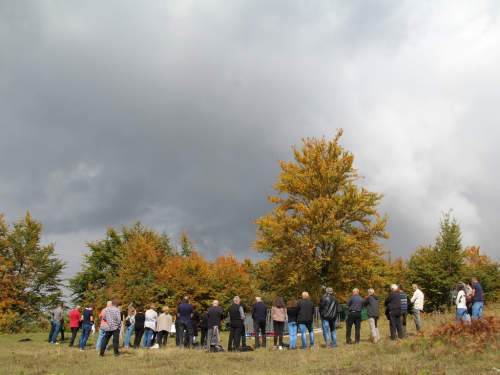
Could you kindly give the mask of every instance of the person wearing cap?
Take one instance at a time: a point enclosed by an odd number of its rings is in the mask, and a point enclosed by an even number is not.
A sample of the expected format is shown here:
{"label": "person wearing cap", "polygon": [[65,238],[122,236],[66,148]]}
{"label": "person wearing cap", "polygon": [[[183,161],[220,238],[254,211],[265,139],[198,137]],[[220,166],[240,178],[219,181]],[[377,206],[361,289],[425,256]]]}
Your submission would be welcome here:
{"label": "person wearing cap", "polygon": [[353,323],[355,326],[355,342],[356,344],[360,342],[361,318],[361,312],[363,308],[363,298],[359,294],[359,289],[353,289],[353,294],[346,303],[346,308],[350,311],[346,320],[346,344],[352,344],[351,337],[351,332]]}
{"label": "person wearing cap", "polygon": [[322,325],[323,333],[326,344],[328,348],[337,347],[336,326],[336,322],[338,314],[340,311],[340,306],[338,303],[337,299],[333,296],[333,292],[332,288],[327,288],[326,293],[323,297],[321,301],[319,306],[319,310],[322,321]]}
{"label": "person wearing cap", "polygon": [[369,288],[368,291],[368,295],[365,300],[364,305],[367,309],[368,319],[370,326],[372,341],[374,344],[380,342],[380,336],[378,328],[378,321],[380,312],[379,311],[379,299],[375,292],[373,288]]}

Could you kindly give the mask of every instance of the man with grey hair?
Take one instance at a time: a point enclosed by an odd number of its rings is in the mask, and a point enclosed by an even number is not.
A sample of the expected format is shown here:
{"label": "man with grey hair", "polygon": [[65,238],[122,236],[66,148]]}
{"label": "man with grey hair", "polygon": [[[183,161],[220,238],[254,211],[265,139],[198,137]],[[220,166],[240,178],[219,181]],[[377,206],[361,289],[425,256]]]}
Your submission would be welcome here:
{"label": "man with grey hair", "polygon": [[319,310],[322,321],[322,325],[323,333],[327,348],[333,347],[337,347],[336,326],[336,322],[338,314],[340,311],[340,306],[338,303],[337,299],[333,296],[333,292],[332,288],[327,288],[326,293],[323,297],[321,301],[319,306]]}
{"label": "man with grey hair", "polygon": [[298,302],[297,307],[297,322],[299,325],[301,333],[302,350],[307,349],[306,330],[309,332],[310,348],[313,349],[314,347],[314,332],[313,328],[314,306],[313,302],[309,300],[309,296],[308,292],[302,292],[302,300]]}
{"label": "man with grey hair", "polygon": [[260,297],[256,297],[255,302],[252,307],[251,311],[251,315],[253,320],[255,339],[255,347],[260,348],[259,332],[262,334],[262,347],[265,348],[266,346],[266,334],[265,330],[266,326],[267,311],[267,307]]}
{"label": "man with grey hair", "polygon": [[403,335],[401,327],[401,299],[398,289],[399,291],[398,285],[392,283],[391,288],[391,292],[385,301],[385,305],[388,310],[390,323],[390,328],[391,340],[396,340],[396,331],[400,339],[403,339]]}
{"label": "man with grey hair", "polygon": [[375,294],[373,287],[368,290],[368,295],[363,305],[367,308],[368,319],[370,326],[372,341],[374,344],[380,342],[380,336],[378,328],[379,310],[379,298]]}
{"label": "man with grey hair", "polygon": [[346,320],[346,344],[352,344],[351,335],[352,325],[355,324],[355,342],[356,344],[360,342],[361,318],[361,312],[363,308],[363,298],[359,294],[359,289],[353,289],[353,294],[346,303],[346,308],[350,311]]}
{"label": "man with grey hair", "polygon": [[228,312],[229,317],[230,321],[230,332],[228,344],[228,351],[233,351],[233,343],[234,345],[234,350],[238,351],[240,347],[241,333],[242,328],[245,317],[244,313],[243,308],[240,304],[240,299],[238,295],[233,298],[233,304],[229,307]]}
{"label": "man with grey hair", "polygon": [[417,284],[415,282],[412,286],[414,293],[410,301],[413,303],[414,322],[415,322],[417,332],[417,336],[421,334],[422,325],[420,317],[421,312],[423,312],[424,304],[424,296],[423,292],[419,289]]}
{"label": "man with grey hair", "polygon": [[[214,344],[218,345],[220,341],[219,336],[219,332],[221,328],[221,323],[223,316],[223,312],[219,305],[218,300],[214,300],[212,306],[207,311],[208,315],[208,319],[207,344],[209,351],[212,344],[212,341],[216,341]],[[216,340],[213,340],[214,335],[216,338]],[[215,336],[214,334],[215,331]]]}

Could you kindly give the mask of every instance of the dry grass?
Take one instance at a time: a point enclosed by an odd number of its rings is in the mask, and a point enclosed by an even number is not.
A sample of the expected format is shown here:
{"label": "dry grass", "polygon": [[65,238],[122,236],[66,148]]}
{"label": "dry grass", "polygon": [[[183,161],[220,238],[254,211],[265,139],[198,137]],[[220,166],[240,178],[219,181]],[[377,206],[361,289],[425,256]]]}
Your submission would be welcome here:
{"label": "dry grass", "polygon": [[[499,310],[488,307],[486,314],[496,316],[485,319],[485,323],[494,322],[494,329],[488,329],[484,340],[481,335],[485,328],[462,328],[461,334],[455,324],[449,324],[455,317],[451,314],[424,318],[423,322],[428,332],[422,337],[415,336],[414,323],[408,318],[408,338],[399,342],[389,342],[388,322],[381,318],[379,326],[383,340],[374,346],[369,340],[369,327],[367,322],[362,322],[362,343],[350,346],[345,344],[345,329],[337,330],[339,347],[334,349],[325,349],[322,333],[316,333],[316,346],[314,350],[277,351],[262,349],[254,352],[209,354],[199,350],[181,350],[175,347],[173,338],[169,338],[168,348],[161,350],[121,350],[123,356],[116,358],[109,351],[104,358],[100,358],[94,349],[94,339],[89,339],[87,350],[81,353],[77,348],[68,348],[67,342],[54,346],[45,342],[47,334],[28,334],[0,336],[0,374],[67,374],[88,373],[93,375],[106,374],[205,374],[354,374],[412,374],[419,375],[464,373],[474,369],[474,373],[496,373],[493,367],[500,368],[500,361],[493,336],[498,338]],[[457,348],[457,343],[474,344],[467,349],[468,356]],[[26,336],[34,340],[29,342],[18,342]],[[227,342],[227,334],[222,334],[223,344]],[[253,344],[253,340],[246,340],[249,345]],[[487,344],[477,346],[478,342]]]}

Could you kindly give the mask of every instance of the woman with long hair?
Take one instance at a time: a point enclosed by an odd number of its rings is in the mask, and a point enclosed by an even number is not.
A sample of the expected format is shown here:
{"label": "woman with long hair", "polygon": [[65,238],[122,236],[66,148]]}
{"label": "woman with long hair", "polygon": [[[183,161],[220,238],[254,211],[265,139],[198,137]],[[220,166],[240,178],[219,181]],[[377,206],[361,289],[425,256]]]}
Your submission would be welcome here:
{"label": "woman with long hair", "polygon": [[271,310],[271,316],[273,321],[274,333],[274,348],[275,350],[279,337],[279,348],[281,351],[283,344],[283,333],[285,321],[287,317],[287,310],[284,302],[282,297],[278,296]]}
{"label": "woman with long hair", "polygon": [[296,349],[297,337],[297,318],[298,314],[297,307],[297,302],[295,299],[291,299],[288,306],[287,311],[288,321],[289,343],[289,349]]}
{"label": "woman with long hair", "polygon": [[456,322],[460,322],[462,320],[465,322],[467,319],[467,300],[464,285],[463,283],[458,283],[457,286],[456,308]]}
{"label": "woman with long hair", "polygon": [[128,314],[125,320],[126,332],[124,344],[124,349],[128,349],[130,345],[131,336],[135,329],[135,316],[136,312],[135,307],[131,304],[128,308]]}

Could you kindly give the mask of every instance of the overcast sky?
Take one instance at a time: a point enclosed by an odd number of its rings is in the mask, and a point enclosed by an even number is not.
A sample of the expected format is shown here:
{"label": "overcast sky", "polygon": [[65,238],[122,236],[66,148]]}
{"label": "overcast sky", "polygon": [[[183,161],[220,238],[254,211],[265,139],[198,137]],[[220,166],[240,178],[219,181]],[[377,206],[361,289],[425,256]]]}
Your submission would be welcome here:
{"label": "overcast sky", "polygon": [[0,208],[8,222],[17,221],[28,211],[44,225],[43,243],[56,242],[56,250],[68,264],[67,277],[78,271],[86,242],[104,238],[107,226],[131,225],[136,218],[149,227],[167,231],[175,239],[185,227],[208,259],[231,252],[239,259],[264,257],[250,248],[256,236],[253,221],[274,208],[267,200],[279,171],[277,159],[292,160],[292,144],[300,145],[302,137],[334,137],[337,128],[345,129],[340,143],[354,154],[362,186],[385,195],[378,211],[389,215],[387,230],[391,236],[385,247],[395,256],[408,257],[418,246],[434,243],[442,213],[451,208],[463,231],[463,246],[476,245],[495,260],[499,260],[498,231],[500,220],[499,168],[500,68],[500,3],[496,1],[236,1],[123,1],[36,1],[4,0],[0,2]]}

